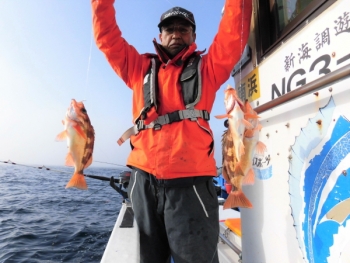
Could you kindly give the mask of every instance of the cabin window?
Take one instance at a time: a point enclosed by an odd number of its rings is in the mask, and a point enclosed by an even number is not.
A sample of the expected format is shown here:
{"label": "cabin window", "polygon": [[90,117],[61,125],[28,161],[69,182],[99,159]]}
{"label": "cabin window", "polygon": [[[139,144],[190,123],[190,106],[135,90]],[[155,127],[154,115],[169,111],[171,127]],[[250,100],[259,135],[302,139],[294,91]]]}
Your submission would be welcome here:
{"label": "cabin window", "polygon": [[257,28],[256,26],[258,61],[261,61],[263,57],[267,55],[286,38],[292,34],[300,26],[307,20],[315,16],[336,0],[256,0],[256,6],[258,11],[256,16],[256,20]]}

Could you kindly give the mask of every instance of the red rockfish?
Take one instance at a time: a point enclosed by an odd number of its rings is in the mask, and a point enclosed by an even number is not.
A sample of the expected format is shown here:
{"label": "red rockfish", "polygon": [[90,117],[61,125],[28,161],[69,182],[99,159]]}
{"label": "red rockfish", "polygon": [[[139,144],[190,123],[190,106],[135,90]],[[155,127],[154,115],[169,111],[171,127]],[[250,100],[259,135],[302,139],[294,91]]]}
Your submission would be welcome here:
{"label": "red rockfish", "polygon": [[222,170],[222,174],[225,180],[232,185],[231,191],[228,194],[228,196],[223,206],[223,209],[228,209],[236,207],[252,208],[252,204],[242,191],[242,182],[244,179],[244,173],[235,173],[236,167],[238,165],[235,155],[234,145],[232,137],[230,133],[230,128],[223,133],[222,139],[222,153],[223,157]]}
{"label": "red rockfish", "polygon": [[259,117],[247,100],[244,104],[238,96],[235,89],[229,86],[225,91],[225,97],[224,101],[226,110],[226,114],[217,116],[214,116],[219,119],[224,118],[228,118],[228,129],[224,134],[222,140],[222,155],[223,153],[222,173],[225,180],[232,186],[228,196],[224,204],[224,209],[239,207],[251,208],[252,204],[242,191],[242,184],[253,184],[255,175],[252,165],[255,151],[264,152],[266,149],[265,145],[259,141],[259,132],[262,127],[258,120]]}
{"label": "red rockfish", "polygon": [[235,175],[240,173],[244,175],[243,184],[254,184],[255,176],[253,168],[253,163],[254,153],[262,154],[266,151],[266,147],[259,139],[259,134],[262,127],[258,119],[259,117],[256,113],[251,106],[247,100],[245,106],[245,110],[244,114],[247,121],[251,123],[253,127],[252,129],[246,129],[244,133],[243,144],[245,149],[245,153],[241,157],[240,162],[235,167]]}
{"label": "red rockfish", "polygon": [[66,188],[74,187],[83,190],[87,190],[87,185],[84,177],[83,170],[89,166],[92,162],[92,156],[94,144],[95,134],[86,110],[82,102],[76,102],[73,98],[70,105],[66,113],[65,120],[62,121],[65,127],[64,131],[57,135],[56,140],[62,140],[67,139],[68,151],[65,164],[67,166],[74,166],[75,170],[72,177],[66,186]]}
{"label": "red rockfish", "polygon": [[246,128],[252,129],[253,127],[251,123],[245,119],[244,109],[244,105],[238,96],[235,89],[229,86],[225,91],[225,97],[224,101],[226,109],[226,114],[217,116],[214,116],[219,119],[228,118],[229,127],[231,136],[232,136],[235,150],[235,156],[239,162],[241,157],[244,153],[244,146],[243,142],[244,132]]}

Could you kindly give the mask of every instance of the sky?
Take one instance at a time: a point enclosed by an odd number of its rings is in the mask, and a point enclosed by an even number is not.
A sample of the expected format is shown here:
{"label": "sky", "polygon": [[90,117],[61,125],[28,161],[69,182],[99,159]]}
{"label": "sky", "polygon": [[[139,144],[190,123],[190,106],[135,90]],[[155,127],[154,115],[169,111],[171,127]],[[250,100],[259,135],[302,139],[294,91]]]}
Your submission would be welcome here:
{"label": "sky", "polygon": [[[116,74],[109,65],[102,52],[98,50],[92,36],[92,17],[90,0],[2,0],[0,13],[0,161],[10,160],[14,162],[29,165],[42,165],[49,166],[64,165],[67,149],[66,142],[55,142],[55,136],[64,129],[62,122],[71,100],[83,101],[95,131],[95,145],[93,155],[93,166],[104,166],[106,162],[125,166],[130,149],[129,141],[120,146],[116,142],[123,132],[132,125],[131,105],[132,99],[132,92]],[[208,49],[218,29],[225,0],[117,0],[114,5],[117,13],[116,18],[124,38],[141,53],[154,52],[153,38],[158,39],[158,22],[162,13],[174,6],[181,6],[193,12],[197,26],[197,37],[196,42],[199,50]],[[231,76],[218,92],[211,116],[210,125],[214,134],[215,146],[215,157],[218,167],[221,167],[221,137],[224,130],[223,120],[217,120],[213,116],[225,113],[224,104],[224,89],[229,85],[234,86],[234,81]]]}

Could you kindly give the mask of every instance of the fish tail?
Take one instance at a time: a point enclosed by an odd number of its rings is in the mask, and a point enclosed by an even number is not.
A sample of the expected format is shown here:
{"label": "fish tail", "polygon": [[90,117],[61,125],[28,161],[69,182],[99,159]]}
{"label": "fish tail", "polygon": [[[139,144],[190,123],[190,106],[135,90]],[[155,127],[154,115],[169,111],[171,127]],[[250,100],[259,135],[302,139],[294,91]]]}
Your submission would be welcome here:
{"label": "fish tail", "polygon": [[238,191],[230,192],[223,206],[223,209],[228,209],[236,207],[248,208],[252,208],[253,207],[251,203],[241,190]]}
{"label": "fish tail", "polygon": [[65,188],[69,188],[74,187],[81,190],[87,190],[88,187],[87,186],[85,178],[83,174],[75,172],[70,180],[67,184]]}
{"label": "fish tail", "polygon": [[255,180],[255,174],[253,169],[252,168],[248,171],[247,175],[244,176],[243,181],[242,183],[246,185],[250,185],[254,184]]}

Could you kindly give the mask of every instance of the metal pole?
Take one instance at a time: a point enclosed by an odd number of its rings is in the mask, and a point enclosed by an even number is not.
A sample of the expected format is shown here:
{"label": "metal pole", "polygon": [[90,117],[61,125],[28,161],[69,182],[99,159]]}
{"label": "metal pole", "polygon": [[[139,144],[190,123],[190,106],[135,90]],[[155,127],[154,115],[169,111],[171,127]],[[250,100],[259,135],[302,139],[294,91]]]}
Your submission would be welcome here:
{"label": "metal pole", "polygon": [[220,239],[230,247],[236,254],[240,256],[242,251],[236,246],[232,243],[221,233],[219,233],[219,235]]}

